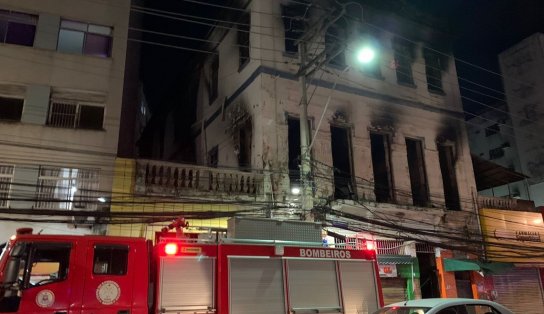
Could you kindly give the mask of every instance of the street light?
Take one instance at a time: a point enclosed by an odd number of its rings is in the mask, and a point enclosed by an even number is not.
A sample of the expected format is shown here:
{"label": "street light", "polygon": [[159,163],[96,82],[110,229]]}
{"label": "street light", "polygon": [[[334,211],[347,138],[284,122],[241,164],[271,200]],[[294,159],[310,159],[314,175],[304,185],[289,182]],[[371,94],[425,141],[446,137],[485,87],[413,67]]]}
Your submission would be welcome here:
{"label": "street light", "polygon": [[358,61],[363,64],[367,64],[371,62],[375,59],[375,54],[376,54],[375,50],[372,47],[366,46],[358,50],[356,57],[357,57],[357,61]]}

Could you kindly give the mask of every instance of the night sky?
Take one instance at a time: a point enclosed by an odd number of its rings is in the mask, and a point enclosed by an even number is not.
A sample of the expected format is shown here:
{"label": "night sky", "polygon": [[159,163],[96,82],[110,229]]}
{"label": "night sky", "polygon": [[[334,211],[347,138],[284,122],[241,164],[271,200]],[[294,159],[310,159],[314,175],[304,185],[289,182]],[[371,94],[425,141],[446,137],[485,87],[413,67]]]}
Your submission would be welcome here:
{"label": "night sky", "polygon": [[[429,14],[453,40],[455,57],[459,59],[456,64],[459,77],[473,81],[498,91],[494,92],[460,80],[465,112],[479,114],[484,107],[476,102],[481,102],[491,105],[497,102],[497,98],[503,98],[501,80],[499,76],[467,65],[459,60],[465,61],[494,72],[499,72],[497,54],[525,38],[536,32],[544,32],[544,0],[441,0],[437,1],[421,0],[380,0],[378,5],[402,13]],[[206,57],[205,53],[184,51],[175,48],[144,44],[142,52],[142,78],[147,99],[154,114],[160,113],[163,109],[181,105],[185,117],[194,117],[194,96],[185,89],[194,73],[193,63]],[[190,17],[178,15],[173,19],[144,13],[143,29],[205,39],[211,26],[182,21]],[[222,18],[226,11],[195,3],[190,0],[148,0],[145,6],[149,9],[157,9],[181,14],[206,17],[212,19]],[[143,39],[172,46],[205,49],[206,42],[143,33]],[[207,3],[224,4],[229,0],[200,0]],[[472,89],[492,96],[484,96],[466,89]],[[467,113],[467,118],[473,116]]]}

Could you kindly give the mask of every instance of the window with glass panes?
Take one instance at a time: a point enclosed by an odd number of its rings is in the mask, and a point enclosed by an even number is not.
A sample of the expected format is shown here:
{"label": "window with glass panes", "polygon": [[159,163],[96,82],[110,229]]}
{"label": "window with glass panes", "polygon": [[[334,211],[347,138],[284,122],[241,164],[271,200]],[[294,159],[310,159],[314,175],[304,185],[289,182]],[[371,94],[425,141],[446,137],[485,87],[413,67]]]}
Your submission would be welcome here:
{"label": "window with glass panes", "polygon": [[98,195],[99,179],[99,169],[86,169],[68,168],[48,166],[41,166],[39,172],[37,188],[37,198],[36,207],[50,209],[65,209],[70,210],[79,208],[86,209],[96,209]]}
{"label": "window with glass panes", "polygon": [[39,16],[20,12],[4,10],[0,10],[0,43],[4,43],[28,46],[33,46],[38,18]]}
{"label": "window with glass panes", "polygon": [[113,30],[112,27],[79,22],[68,20],[62,20],[61,22],[57,46],[57,51],[68,53],[88,55],[100,57],[111,57],[112,37]]}

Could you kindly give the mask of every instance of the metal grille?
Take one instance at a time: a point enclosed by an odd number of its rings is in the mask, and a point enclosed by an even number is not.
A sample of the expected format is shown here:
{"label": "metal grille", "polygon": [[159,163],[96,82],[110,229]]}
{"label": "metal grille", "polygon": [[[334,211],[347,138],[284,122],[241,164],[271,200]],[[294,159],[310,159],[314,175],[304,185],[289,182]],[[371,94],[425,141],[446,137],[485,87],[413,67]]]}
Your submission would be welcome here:
{"label": "metal grille", "polygon": [[101,129],[103,125],[104,115],[104,106],[98,105],[81,104],[76,102],[64,101],[51,101],[47,125],[56,127],[67,128]]}
{"label": "metal grille", "polygon": [[0,165],[0,207],[9,207],[9,201],[12,179],[13,181],[14,166],[10,165]]}
{"label": "metal grille", "polygon": [[380,255],[403,255],[404,253],[404,241],[402,240],[376,240],[377,254]]}
{"label": "metal grille", "polygon": [[421,253],[425,253],[434,254],[435,252],[435,247],[425,243],[416,243],[416,252]]}
{"label": "metal grille", "polygon": [[50,108],[50,112],[49,116],[48,125],[57,127],[70,128],[75,128],[76,124],[77,112],[77,105],[70,103],[52,102]]}
{"label": "metal grille", "polygon": [[98,195],[98,187],[99,183],[98,178],[99,171],[96,169],[78,169],[41,166],[39,174],[37,192],[38,201],[36,203],[37,208],[58,209],[75,209],[79,208],[92,209],[96,209],[96,202]]}

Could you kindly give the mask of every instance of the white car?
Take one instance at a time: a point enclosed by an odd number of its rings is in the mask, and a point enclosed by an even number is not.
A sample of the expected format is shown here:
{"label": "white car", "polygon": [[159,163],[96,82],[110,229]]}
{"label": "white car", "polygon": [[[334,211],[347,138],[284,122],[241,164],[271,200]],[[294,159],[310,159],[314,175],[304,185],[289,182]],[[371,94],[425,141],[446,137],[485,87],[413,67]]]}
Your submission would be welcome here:
{"label": "white car", "polygon": [[497,303],[491,301],[475,299],[451,298],[435,298],[431,299],[423,299],[399,302],[388,305],[377,311],[373,314],[513,314],[512,311]]}

